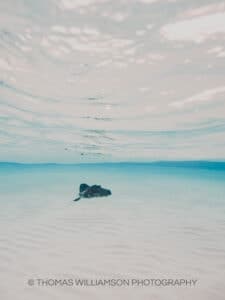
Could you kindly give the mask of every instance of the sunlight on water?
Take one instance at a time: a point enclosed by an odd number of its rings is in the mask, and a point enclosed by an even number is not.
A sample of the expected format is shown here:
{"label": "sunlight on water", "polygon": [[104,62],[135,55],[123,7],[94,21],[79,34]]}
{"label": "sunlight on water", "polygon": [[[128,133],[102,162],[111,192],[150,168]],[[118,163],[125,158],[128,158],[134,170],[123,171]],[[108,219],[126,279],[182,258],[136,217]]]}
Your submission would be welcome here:
{"label": "sunlight on water", "polygon": [[39,0],[21,1],[9,0],[0,2],[0,144],[1,161],[11,161],[56,162],[137,160],[174,159],[224,159],[225,145],[224,101],[225,51],[224,37],[225,31],[225,6],[223,1],[201,0],[195,1],[149,0]]}

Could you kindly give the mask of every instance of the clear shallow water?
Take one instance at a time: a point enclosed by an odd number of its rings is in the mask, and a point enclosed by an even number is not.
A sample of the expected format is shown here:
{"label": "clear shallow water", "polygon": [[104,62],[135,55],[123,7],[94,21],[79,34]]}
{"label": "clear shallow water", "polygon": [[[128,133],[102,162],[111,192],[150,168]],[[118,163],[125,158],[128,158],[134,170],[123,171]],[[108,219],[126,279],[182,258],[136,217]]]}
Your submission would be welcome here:
{"label": "clear shallow water", "polygon": [[[225,242],[224,238],[225,222],[225,171],[223,165],[217,166],[209,164],[189,167],[172,165],[130,164],[105,164],[99,165],[68,166],[34,165],[27,166],[19,165],[1,165],[0,172],[0,274],[0,287],[4,300],[19,299],[75,299],[138,299],[179,299],[224,299]],[[193,278],[198,280],[196,287],[138,287],[134,288],[80,287],[29,287],[26,282],[30,278],[72,278]],[[112,189],[112,196],[107,198],[86,199],[76,203],[72,201],[81,182],[98,183]]]}

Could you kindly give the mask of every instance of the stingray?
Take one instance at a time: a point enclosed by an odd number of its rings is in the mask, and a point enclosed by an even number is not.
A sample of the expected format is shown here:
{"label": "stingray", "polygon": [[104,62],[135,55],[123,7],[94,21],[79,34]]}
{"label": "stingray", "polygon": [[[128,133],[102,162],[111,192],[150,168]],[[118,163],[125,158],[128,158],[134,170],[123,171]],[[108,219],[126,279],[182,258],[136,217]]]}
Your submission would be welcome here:
{"label": "stingray", "polygon": [[110,190],[108,189],[102,188],[101,185],[94,185],[90,186],[85,183],[81,183],[83,184],[80,184],[79,193],[79,197],[78,197],[73,201],[77,201],[81,199],[82,198],[86,198],[101,197],[108,196],[112,194]]}

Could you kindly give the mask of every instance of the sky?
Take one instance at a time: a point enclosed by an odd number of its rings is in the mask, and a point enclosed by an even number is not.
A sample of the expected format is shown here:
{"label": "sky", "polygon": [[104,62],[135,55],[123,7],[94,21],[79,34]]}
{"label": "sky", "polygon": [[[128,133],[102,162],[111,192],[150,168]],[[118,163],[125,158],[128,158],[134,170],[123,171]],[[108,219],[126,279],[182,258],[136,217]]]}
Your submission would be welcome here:
{"label": "sky", "polygon": [[196,160],[225,160],[225,1],[206,0],[7,0],[0,2],[0,161],[29,162],[58,162],[62,163],[112,161]]}

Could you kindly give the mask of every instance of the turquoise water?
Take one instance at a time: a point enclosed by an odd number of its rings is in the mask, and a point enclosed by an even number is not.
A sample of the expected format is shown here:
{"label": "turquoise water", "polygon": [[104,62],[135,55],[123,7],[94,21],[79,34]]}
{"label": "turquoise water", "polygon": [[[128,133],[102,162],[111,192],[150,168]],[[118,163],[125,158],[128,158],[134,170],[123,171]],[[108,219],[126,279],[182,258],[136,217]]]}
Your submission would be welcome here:
{"label": "turquoise water", "polygon": [[[0,165],[0,189],[2,195],[0,205],[11,207],[15,207],[19,210],[27,209],[31,206],[45,210],[46,205],[57,203],[66,205],[77,195],[80,183],[85,182],[92,184],[99,184],[111,188],[113,193],[113,200],[107,197],[105,201],[112,201],[117,205],[129,205],[129,203],[142,203],[166,207],[173,206],[182,207],[210,209],[218,213],[224,209],[225,201],[225,188],[224,184],[225,176],[225,168],[224,164],[200,164],[187,166],[183,163],[178,164],[174,163],[142,164],[132,164],[127,163],[115,164],[62,165],[51,165],[46,164],[40,165],[4,164]],[[121,196],[125,199],[122,201],[117,201]]]}
{"label": "turquoise water", "polygon": [[[2,164],[0,168],[0,252],[2,292],[6,300],[14,298],[19,299],[48,299],[65,297],[72,300],[76,294],[77,299],[97,299],[118,297],[133,299],[141,297],[148,300],[150,295],[156,299],[222,299],[225,291],[223,284],[225,261],[225,243],[224,239],[225,221],[225,169],[223,164],[198,163],[194,164],[182,163],[134,164],[118,164],[68,165],[28,165]],[[127,289],[115,288],[113,294],[106,288],[47,289],[39,288],[28,288],[26,284],[27,278],[56,278],[72,276],[87,278],[117,277],[156,278],[195,278],[199,281],[195,288],[151,288]],[[72,201],[77,194],[80,182],[101,185],[112,190],[112,196],[106,198],[84,199],[78,202]],[[9,289],[11,283],[15,290]]]}

